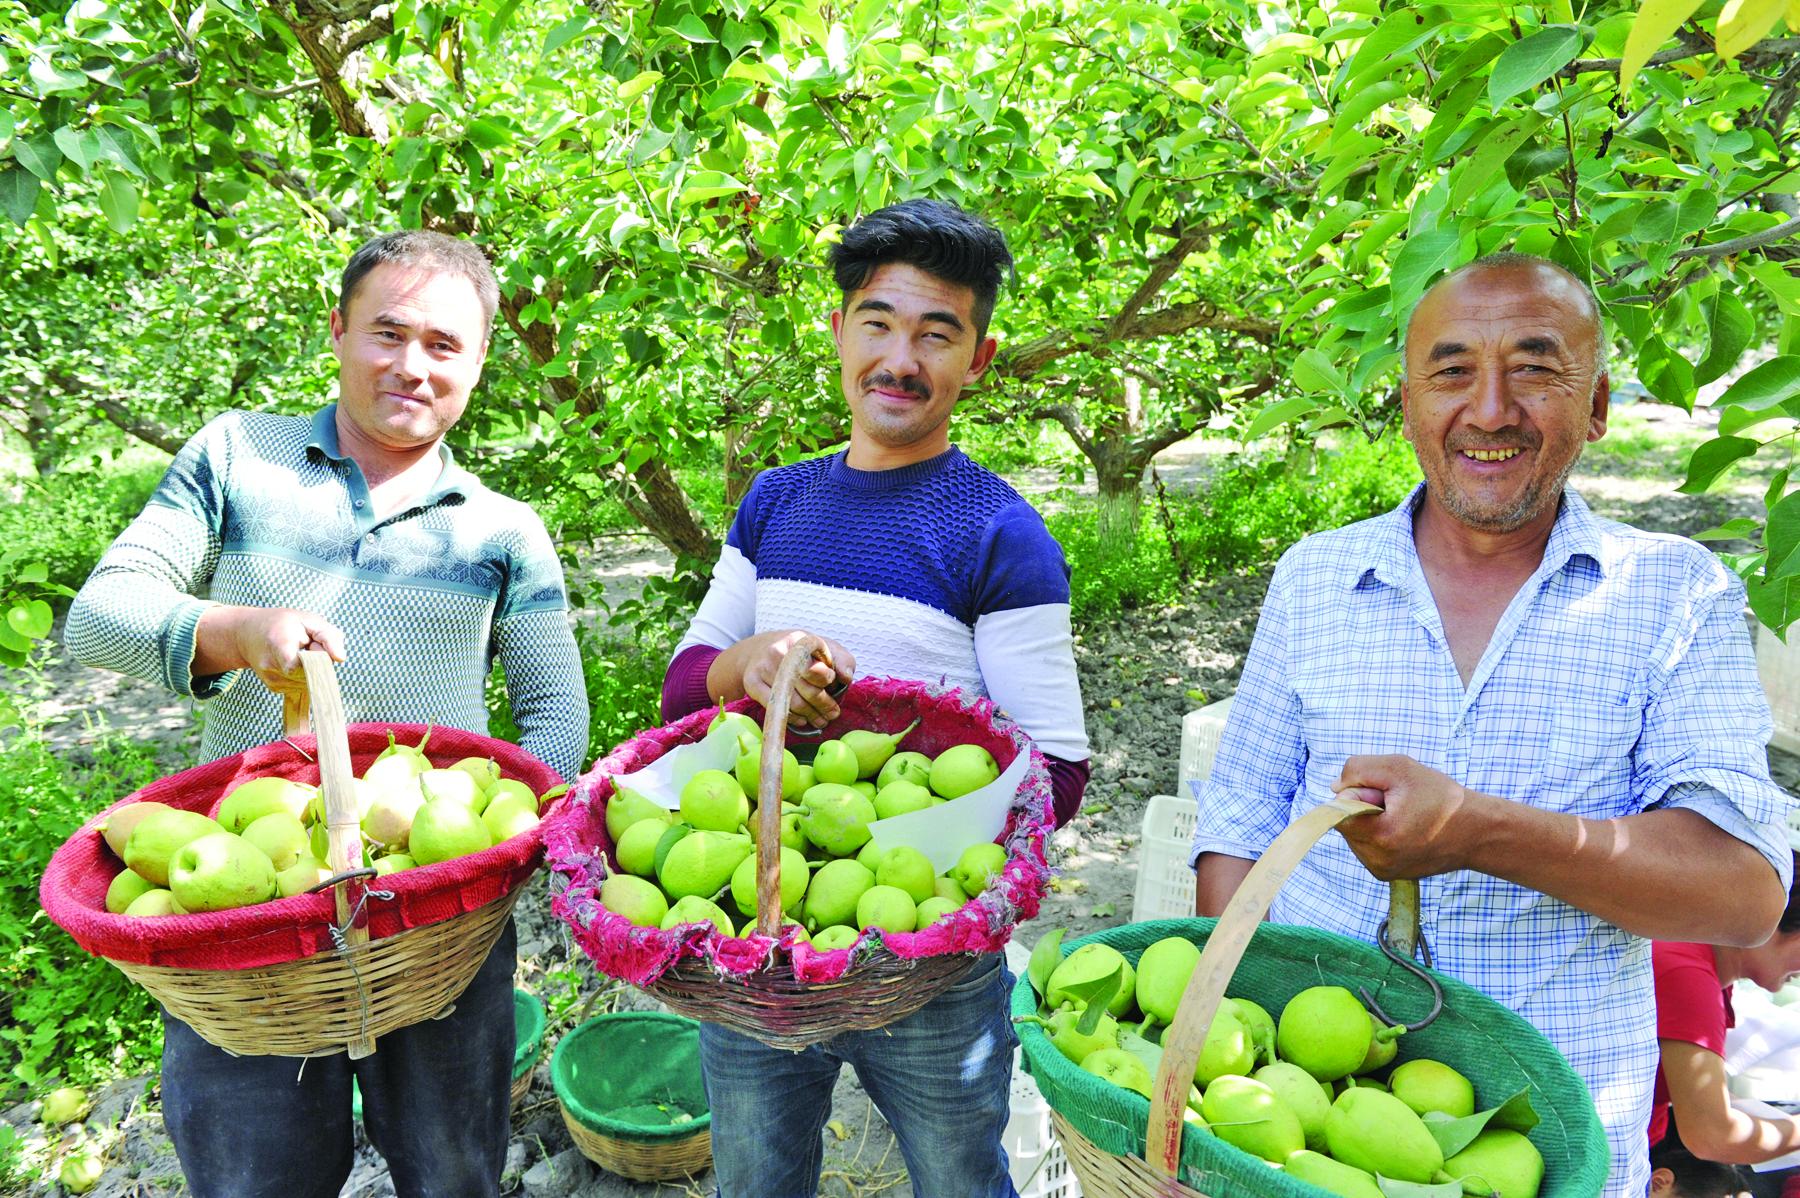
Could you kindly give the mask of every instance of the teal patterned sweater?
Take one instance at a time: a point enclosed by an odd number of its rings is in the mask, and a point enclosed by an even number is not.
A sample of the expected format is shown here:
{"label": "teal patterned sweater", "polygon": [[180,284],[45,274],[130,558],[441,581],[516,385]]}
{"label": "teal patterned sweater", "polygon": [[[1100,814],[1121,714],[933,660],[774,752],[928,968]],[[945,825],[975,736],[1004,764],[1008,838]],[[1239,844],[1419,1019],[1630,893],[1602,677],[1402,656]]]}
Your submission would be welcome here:
{"label": "teal patterned sweater", "polygon": [[522,745],[567,778],[578,775],[587,744],[588,712],[560,565],[542,522],[528,506],[489,491],[442,447],[443,468],[433,489],[415,503],[378,521],[362,471],[338,446],[333,405],[307,419],[259,413],[229,413],[209,423],[181,449],[145,509],[108,549],[69,610],[64,638],[77,661],[141,678],[208,703],[201,750],[208,761],[277,739],[282,735],[281,702],[248,670],[194,677],[195,632],[202,612],[212,604],[295,608],[320,615],[344,631],[347,657],[338,672],[349,721],[417,722],[487,732],[483,687],[496,658],[502,665]]}

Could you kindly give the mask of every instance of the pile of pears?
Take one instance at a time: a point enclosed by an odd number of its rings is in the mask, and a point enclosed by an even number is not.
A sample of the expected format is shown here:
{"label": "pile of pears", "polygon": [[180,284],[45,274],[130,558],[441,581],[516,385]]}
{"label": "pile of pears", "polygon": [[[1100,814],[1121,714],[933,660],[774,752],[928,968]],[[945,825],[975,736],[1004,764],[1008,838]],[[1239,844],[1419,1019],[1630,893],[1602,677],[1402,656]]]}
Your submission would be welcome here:
{"label": "pile of pears", "polygon": [[[984,891],[1004,869],[1007,851],[997,843],[967,845],[955,866],[939,876],[924,853],[911,847],[876,848],[868,824],[951,801],[995,781],[1001,772],[990,752],[976,744],[953,745],[934,757],[895,750],[916,724],[888,735],[858,729],[819,744],[812,763],[802,765],[790,750],[783,751],[779,868],[783,922],[821,951],[848,948],[869,928],[892,933],[922,930]],[[605,819],[617,867],[600,888],[602,906],[639,926],[667,929],[707,922],[725,936],[752,934],[757,915],[756,841],[761,829],[750,799],[760,784],[761,728],[746,715],[722,710],[710,728],[733,727],[740,751],[733,772],[711,769],[698,771],[682,788],[678,813],[622,786],[606,806]]]}
{"label": "pile of pears", "polygon": [[[223,798],[213,816],[149,801],[129,804],[112,813],[102,831],[103,839],[128,867],[114,878],[104,899],[107,912],[140,917],[233,909],[302,893],[331,878],[323,797],[316,786],[277,777],[259,777],[240,784]],[[502,777],[493,759],[470,757],[441,770],[423,752],[430,732],[415,746],[391,743],[353,784],[361,828],[363,862],[382,876],[479,852],[537,827],[541,803],[555,797],[563,787],[538,797],[522,782]]]}
{"label": "pile of pears", "polygon": [[[1349,1198],[1385,1198],[1384,1181],[1410,1182],[1412,1195],[1480,1195],[1486,1198],[1536,1198],[1544,1174],[1544,1160],[1525,1134],[1538,1120],[1523,1093],[1478,1114],[1474,1085],[1459,1071],[1439,1061],[1416,1057],[1394,1065],[1404,1027],[1383,1026],[1345,986],[1317,985],[1295,995],[1276,1017],[1248,998],[1224,998],[1204,1041],[1184,1114],[1188,1123],[1326,1192]],[[1149,1099],[1161,1052],[1160,1044],[1201,955],[1198,945],[1178,935],[1154,942],[1132,963],[1108,944],[1088,943],[1061,959],[1059,930],[1038,944],[1029,973],[1043,1003],[1035,1019],[1056,1049],[1088,1073]]]}

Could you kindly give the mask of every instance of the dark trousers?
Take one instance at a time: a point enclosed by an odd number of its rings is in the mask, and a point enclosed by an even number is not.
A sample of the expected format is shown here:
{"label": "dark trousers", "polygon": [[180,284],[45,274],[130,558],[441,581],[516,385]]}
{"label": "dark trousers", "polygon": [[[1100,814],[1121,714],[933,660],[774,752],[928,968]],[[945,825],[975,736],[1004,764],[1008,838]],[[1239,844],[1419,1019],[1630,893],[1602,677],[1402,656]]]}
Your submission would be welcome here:
{"label": "dark trousers", "polygon": [[418,1023],[380,1037],[375,1054],[352,1063],[345,1054],[316,1058],[232,1055],[203,1041],[190,1027],[165,1013],[162,1094],[165,1121],[194,1198],[336,1198],[353,1165],[352,1076],[360,1089],[368,1137],[386,1160],[400,1198],[478,1198],[498,1196],[510,1131],[509,1088],[515,1041],[512,991],[517,935],[510,919],[495,947],[448,1017]]}

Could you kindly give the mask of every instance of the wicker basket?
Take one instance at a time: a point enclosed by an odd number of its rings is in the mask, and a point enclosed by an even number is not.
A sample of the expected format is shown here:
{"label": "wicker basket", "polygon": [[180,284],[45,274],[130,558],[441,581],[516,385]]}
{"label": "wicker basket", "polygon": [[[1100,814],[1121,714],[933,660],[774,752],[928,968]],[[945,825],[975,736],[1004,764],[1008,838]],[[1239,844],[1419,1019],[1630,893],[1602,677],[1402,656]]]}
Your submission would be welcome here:
{"label": "wicker basket", "polygon": [[639,1107],[665,1085],[698,1103],[704,1096],[697,1049],[698,1027],[691,1020],[661,1012],[617,1012],[593,1017],[562,1038],[552,1057],[551,1075],[564,1123],[581,1154],[605,1169],[633,1181],[660,1181],[702,1174],[711,1167],[710,1112],[701,1112],[690,1127],[645,1127],[615,1115],[610,1109],[591,1110],[583,1116],[584,1100],[610,1101]]}
{"label": "wicker basket", "polygon": [[[846,1031],[877,1029],[918,1011],[973,968],[980,953],[1001,949],[1014,917],[1034,915],[1045,875],[1042,866],[1042,838],[1046,825],[1017,838],[1012,853],[1030,853],[1037,889],[1020,909],[983,909],[975,899],[964,910],[978,912],[981,936],[1004,923],[997,940],[969,936],[954,950],[899,955],[885,944],[858,949],[847,969],[827,982],[801,978],[789,951],[771,951],[746,973],[719,967],[710,951],[681,953],[653,978],[628,978],[676,1012],[732,1029],[774,1047],[799,1050]],[[788,701],[796,676],[825,651],[817,638],[805,637],[791,647],[771,686],[771,702],[764,713],[757,818],[758,935],[779,940],[782,922],[779,886],[779,837],[781,761],[787,729]],[[585,930],[565,896],[559,896],[557,911],[581,933]],[[1023,741],[1005,747],[1040,756]],[[556,857],[556,844],[551,847],[553,868],[570,872]],[[858,682],[842,702],[856,702]],[[930,693],[920,684],[897,684],[916,687],[919,696]],[[583,946],[606,967],[586,940]],[[996,747],[1010,734],[996,733]]]}
{"label": "wicker basket", "polygon": [[659,1181],[703,1174],[712,1166],[710,1129],[671,1144],[653,1144],[615,1138],[586,1128],[563,1108],[563,1120],[576,1146],[586,1158],[610,1172],[634,1181]]}
{"label": "wicker basket", "polygon": [[[93,866],[98,859],[98,819],[82,829],[53,858],[42,888],[46,908],[84,947],[106,958],[210,1043],[238,1055],[314,1056],[348,1051],[353,1060],[372,1054],[378,1036],[443,1014],[470,983],[506,926],[521,885],[535,868],[542,844],[525,853],[488,849],[511,862],[503,876],[486,877],[480,887],[448,881],[449,890],[397,874],[374,885],[397,899],[379,906],[367,902],[372,871],[363,870],[352,786],[351,747],[334,669],[325,653],[303,652],[330,843],[331,899],[308,896],[232,911],[135,922],[89,909]],[[307,698],[285,707],[290,738],[305,733]],[[207,957],[223,945],[251,956],[252,963],[215,964]],[[242,761],[248,771],[268,753],[253,749]],[[282,903],[301,909],[292,919],[271,911]],[[477,860],[473,857],[429,868],[443,870]],[[516,750],[519,760],[547,769]],[[323,948],[296,949],[309,940]]]}

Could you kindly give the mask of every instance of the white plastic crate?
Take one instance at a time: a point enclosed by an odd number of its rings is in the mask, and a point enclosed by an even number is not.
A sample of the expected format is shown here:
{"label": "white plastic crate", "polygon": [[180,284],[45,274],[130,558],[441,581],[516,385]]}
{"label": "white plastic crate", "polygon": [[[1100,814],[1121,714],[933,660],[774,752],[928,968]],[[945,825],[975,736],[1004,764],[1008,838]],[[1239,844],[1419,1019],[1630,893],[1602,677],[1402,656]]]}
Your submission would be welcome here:
{"label": "white plastic crate", "polygon": [[[1020,1198],[1081,1198],[1081,1188],[1052,1129],[1049,1106],[1030,1075],[1024,1070],[1020,1052],[1015,1049],[1011,1087],[1009,1119],[1003,1133],[1003,1144],[1009,1160],[1009,1173]],[[1006,945],[1007,967],[1018,977],[1025,973],[1029,960],[1029,948],[1013,940]]]}
{"label": "white plastic crate", "polygon": [[1209,775],[1230,710],[1232,699],[1228,698],[1188,713],[1183,719],[1178,772],[1178,793],[1191,801],[1198,796],[1198,787]]}
{"label": "white plastic crate", "polygon": [[1776,747],[1788,752],[1800,753],[1800,630],[1790,637],[1790,644],[1784,644],[1769,628],[1758,626],[1756,633],[1756,657],[1759,677],[1773,717],[1773,734],[1770,742]]}
{"label": "white plastic crate", "polygon": [[1193,797],[1153,796],[1146,807],[1142,828],[1136,886],[1133,900],[1132,921],[1194,916],[1196,886],[1194,874],[1187,861],[1198,817],[1198,807]]}

